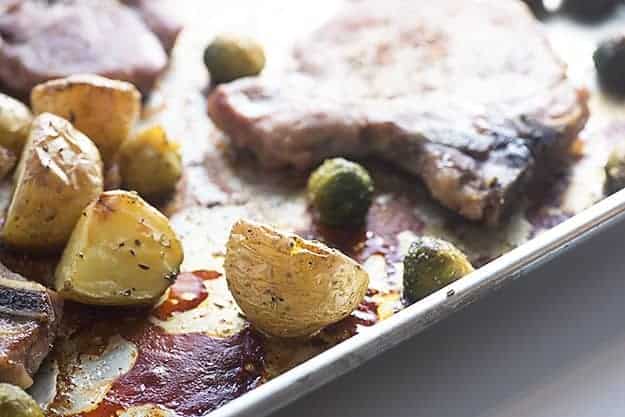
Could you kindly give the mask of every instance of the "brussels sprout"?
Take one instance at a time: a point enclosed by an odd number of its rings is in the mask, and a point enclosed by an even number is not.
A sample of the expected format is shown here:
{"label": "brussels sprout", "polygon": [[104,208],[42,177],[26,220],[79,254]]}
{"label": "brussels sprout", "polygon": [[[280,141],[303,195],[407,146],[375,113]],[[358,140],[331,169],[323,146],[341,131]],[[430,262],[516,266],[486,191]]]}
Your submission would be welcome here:
{"label": "brussels sprout", "polygon": [[174,190],[182,174],[182,164],[179,144],[168,138],[166,133],[160,125],[142,131],[135,137],[128,140],[122,145],[119,155],[119,169],[125,188],[136,191],[145,198],[158,197],[170,193]]}
{"label": "brussels sprout", "polygon": [[33,116],[28,108],[21,102],[3,94],[0,94],[0,145],[14,152],[16,156],[19,156],[28,136]]}
{"label": "brussels sprout", "polygon": [[403,275],[404,297],[411,302],[415,302],[446,286],[456,280],[473,271],[473,267],[462,252],[449,242],[431,237],[421,237],[412,243],[404,260],[404,271]]}
{"label": "brussels sprout", "polygon": [[0,416],[5,417],[45,417],[41,409],[35,401],[26,393],[21,389],[15,386],[7,384],[0,384]]}
{"label": "brussels sprout", "polygon": [[580,19],[585,20],[593,20],[602,18],[607,16],[613,12],[621,0],[565,0],[562,6],[563,10]]}
{"label": "brussels sprout", "polygon": [[326,161],[311,174],[308,183],[308,197],[312,204],[318,211],[320,221],[330,226],[353,225],[363,224],[372,201],[374,187],[372,179],[365,168],[358,164],[341,158],[335,158]]}
{"label": "brussels sprout", "polygon": [[547,13],[543,0],[523,0],[523,2],[527,4],[536,17],[544,17]]}
{"label": "brussels sprout", "polygon": [[614,151],[610,156],[605,167],[606,178],[605,191],[608,194],[612,194],[624,188],[625,188],[625,156],[622,152]]}
{"label": "brussels sprout", "polygon": [[206,48],[204,54],[204,62],[207,68],[210,73],[212,82],[216,84],[220,83],[229,82],[242,77],[257,75],[262,71],[265,65],[265,56],[262,46],[252,39],[247,37],[231,35],[220,35],[210,44]]}
{"label": "brussels sprout", "polygon": [[595,51],[593,57],[599,81],[602,87],[609,92],[619,95],[625,94],[625,36],[620,35],[605,40],[601,42]]}

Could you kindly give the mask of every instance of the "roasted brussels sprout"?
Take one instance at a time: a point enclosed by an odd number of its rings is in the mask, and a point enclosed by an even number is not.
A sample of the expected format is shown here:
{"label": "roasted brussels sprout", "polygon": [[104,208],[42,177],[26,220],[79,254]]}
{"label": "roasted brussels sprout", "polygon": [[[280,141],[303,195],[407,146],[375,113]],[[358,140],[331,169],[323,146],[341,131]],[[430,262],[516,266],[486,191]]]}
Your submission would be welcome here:
{"label": "roasted brussels sprout", "polygon": [[39,406],[28,394],[18,387],[7,384],[0,384],[0,417],[44,417],[44,414]]}
{"label": "roasted brussels sprout", "polygon": [[607,16],[613,12],[621,0],[564,0],[561,8],[577,18],[583,20],[593,20],[602,18]]}
{"label": "roasted brussels sprout", "polygon": [[411,302],[415,302],[446,286],[456,280],[473,271],[473,267],[462,252],[449,242],[430,237],[421,237],[412,243],[404,260],[403,284],[404,298]]}
{"label": "roasted brussels sprout", "polygon": [[625,152],[616,150],[611,153],[605,168],[606,177],[605,190],[606,194],[612,194],[624,188],[625,188]]}
{"label": "roasted brussels sprout", "polygon": [[543,17],[547,14],[547,10],[545,7],[543,0],[523,0],[524,3],[527,4],[530,9],[536,17]]}
{"label": "roasted brussels sprout", "polygon": [[102,164],[98,150],[91,140],[77,130],[67,121],[51,114],[44,113],[33,120],[31,130],[16,171],[15,187],[2,232],[2,238],[8,245],[23,249],[50,251],[60,249],[65,245],[83,209],[102,192],[103,183]]}
{"label": "roasted brussels sprout", "polygon": [[221,35],[214,39],[212,43],[207,46],[204,53],[204,62],[211,76],[211,79],[214,84],[229,82],[242,77],[257,75],[262,71],[265,65],[265,56],[262,46],[252,39],[244,36],[226,35]]}
{"label": "roasted brussels sprout", "polygon": [[373,182],[365,168],[358,164],[341,158],[335,158],[326,161],[311,174],[308,183],[308,196],[313,206],[318,212],[320,221],[328,226],[356,225],[363,224],[372,202],[374,187]]}
{"label": "roasted brussels sprout", "polygon": [[183,260],[183,252],[181,243],[164,215],[144,201],[135,193],[117,190],[104,192],[83,211],[67,245],[55,273],[55,287],[62,296],[82,303],[101,305],[138,305],[155,303],[174,280]]}
{"label": "roasted brussels sprout", "polygon": [[27,138],[32,120],[32,115],[27,106],[15,99],[0,93],[0,146],[4,147],[12,151],[17,157],[21,153]]}
{"label": "roasted brussels sprout", "polygon": [[141,96],[138,90],[130,83],[109,79],[94,75],[76,75],[65,78],[49,81],[34,87],[31,93],[31,104],[35,114],[46,112],[52,113],[67,119],[79,130],[85,134],[97,145],[106,166],[110,165],[120,146],[128,137],[134,125],[140,116],[141,106]]}
{"label": "roasted brussels sprout", "polygon": [[363,299],[368,288],[369,278],[367,273],[359,264],[336,250],[329,248],[318,242],[307,241],[295,235],[278,232],[272,228],[240,219],[233,227],[228,241],[224,268],[228,285],[235,299],[249,321],[262,331],[273,336],[289,338],[310,336],[327,325],[337,322],[351,313]]}
{"label": "roasted brussels sprout", "polygon": [[625,95],[625,35],[618,35],[601,42],[595,51],[593,57],[597,73],[598,79],[601,85],[607,92],[619,95]]}
{"label": "roasted brussels sprout", "polygon": [[124,186],[128,189],[136,191],[145,198],[157,197],[167,194],[173,191],[182,174],[182,164],[179,144],[168,138],[166,133],[162,127],[156,126],[142,131],[136,136],[126,141],[121,147],[118,160],[120,172]]}

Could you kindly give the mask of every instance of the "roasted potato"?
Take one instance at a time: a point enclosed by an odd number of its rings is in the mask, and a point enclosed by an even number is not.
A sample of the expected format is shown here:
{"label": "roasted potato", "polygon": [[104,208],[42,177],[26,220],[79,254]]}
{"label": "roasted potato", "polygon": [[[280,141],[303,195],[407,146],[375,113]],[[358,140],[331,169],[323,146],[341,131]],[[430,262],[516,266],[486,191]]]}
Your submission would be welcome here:
{"label": "roasted potato", "polygon": [[50,250],[61,249],[67,241],[83,209],[102,192],[103,183],[102,164],[98,150],[88,137],[79,132],[67,121],[51,114],[44,113],[34,119],[30,133],[16,171],[15,187],[1,235],[5,243],[18,248],[37,250]]}
{"label": "roasted potato", "polygon": [[118,161],[120,173],[125,188],[136,191],[145,198],[156,198],[171,193],[175,188],[182,174],[182,162],[179,144],[168,137],[164,129],[160,126],[154,126],[144,130],[134,137],[124,142],[120,149]]}
{"label": "roasted potato", "polygon": [[310,336],[326,326],[342,319],[350,314],[363,299],[368,288],[369,278],[367,272],[357,263],[343,254],[320,243],[305,240],[295,235],[282,233],[269,227],[247,221],[241,220],[234,225],[228,242],[224,268],[228,285],[236,301],[251,323],[269,335],[288,338]]}
{"label": "roasted potato", "polygon": [[49,81],[36,86],[31,93],[31,103],[34,114],[49,112],[65,118],[73,123],[75,127],[92,139],[99,149],[106,167],[110,165],[120,146],[129,136],[134,125],[140,116],[141,106],[141,96],[138,90],[130,83],[108,79],[103,77],[92,75],[76,75],[65,78]]}
{"label": "roasted potato", "polygon": [[136,193],[116,190],[103,193],[84,210],[74,230],[55,272],[55,288],[65,298],[88,304],[105,305],[138,305],[155,303],[175,279],[183,259],[182,245],[166,217],[139,197]]}
{"label": "roasted potato", "polygon": [[21,152],[27,139],[33,117],[28,107],[19,101],[0,93],[0,146],[4,147],[10,150],[18,157]]}

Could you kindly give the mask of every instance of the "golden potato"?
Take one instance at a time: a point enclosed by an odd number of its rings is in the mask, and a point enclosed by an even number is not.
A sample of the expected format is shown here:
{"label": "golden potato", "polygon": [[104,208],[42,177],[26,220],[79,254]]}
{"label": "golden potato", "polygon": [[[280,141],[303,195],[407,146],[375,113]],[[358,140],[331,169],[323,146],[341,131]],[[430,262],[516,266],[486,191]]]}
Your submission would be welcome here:
{"label": "golden potato", "polygon": [[181,243],[164,215],[140,198],[136,193],[117,190],[103,193],[85,209],[74,230],[55,273],[55,288],[62,296],[83,303],[101,305],[135,305],[155,303],[175,279],[183,259],[183,251]]}
{"label": "golden potato", "polygon": [[28,107],[19,101],[0,93],[0,145],[12,151],[17,157],[21,153],[27,138],[32,120],[32,115]]}
{"label": "golden potato", "polygon": [[102,164],[98,150],[88,138],[73,127],[68,121],[53,115],[45,113],[34,119],[30,133],[16,171],[15,186],[2,232],[2,239],[11,246],[25,249],[42,250],[50,250],[61,249],[67,241],[83,209],[103,191]]}
{"label": "golden potato", "polygon": [[224,268],[228,285],[236,301],[251,323],[267,334],[279,337],[299,337],[311,335],[328,325],[337,322],[350,314],[364,298],[369,282],[368,274],[359,264],[341,253],[318,242],[307,241],[295,235],[282,233],[268,227],[240,219],[233,227],[228,241]]}
{"label": "golden potato", "polygon": [[134,125],[140,116],[141,106],[141,96],[138,90],[130,83],[109,79],[94,75],[75,75],[66,78],[49,81],[34,87],[31,93],[31,104],[34,114],[49,112],[65,118],[94,141],[100,151],[103,160],[106,166],[110,165],[120,146],[129,136]]}
{"label": "golden potato", "polygon": [[123,143],[120,149],[118,162],[121,176],[125,188],[136,191],[141,195],[147,198],[165,195],[174,191],[177,184],[182,174],[182,163],[180,149],[180,144],[168,138],[166,133],[161,126],[155,126],[144,130],[137,135]]}

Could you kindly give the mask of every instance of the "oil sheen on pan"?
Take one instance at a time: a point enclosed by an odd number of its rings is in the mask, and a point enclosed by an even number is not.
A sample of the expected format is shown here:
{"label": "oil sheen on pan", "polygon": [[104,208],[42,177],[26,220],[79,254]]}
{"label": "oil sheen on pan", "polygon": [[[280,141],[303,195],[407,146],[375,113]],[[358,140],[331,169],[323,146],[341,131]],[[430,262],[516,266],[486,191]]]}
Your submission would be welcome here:
{"label": "oil sheen on pan", "polygon": [[[147,101],[140,124],[158,123],[182,143],[184,175],[175,196],[158,207],[169,217],[184,246],[185,258],[179,278],[155,307],[110,309],[66,303],[64,318],[55,347],[38,374],[31,392],[46,406],[46,417],[136,417],[140,416],[201,417],[315,355],[385,319],[409,305],[402,297],[402,259],[416,236],[433,235],[448,240],[465,252],[475,267],[483,265],[604,198],[604,164],[617,136],[625,129],[613,104],[598,94],[585,57],[570,49],[573,43],[590,49],[595,42],[593,29],[580,30],[572,23],[558,20],[544,25],[555,51],[569,66],[570,88],[578,94],[573,100],[587,100],[593,115],[579,137],[570,138],[572,148],[561,155],[567,162],[526,191],[524,197],[515,200],[507,215],[488,227],[465,219],[462,213],[445,208],[431,197],[437,186],[414,179],[416,175],[426,179],[426,172],[415,172],[389,159],[402,157],[387,149],[380,158],[370,153],[356,156],[370,172],[377,187],[365,226],[338,230],[322,225],[306,200],[305,189],[310,167],[264,169],[252,150],[234,151],[231,140],[207,118],[208,97],[212,92],[200,53],[216,33],[230,32],[250,34],[265,46],[268,64],[262,79],[270,80],[305,67],[308,72],[317,64],[296,40],[305,38],[328,22],[347,2],[321,1],[311,5],[274,1],[259,6],[237,0],[220,9],[199,3],[176,10],[185,27],[179,37],[169,65]],[[333,246],[362,264],[372,280],[364,300],[350,316],[305,340],[281,340],[265,336],[251,326],[228,291],[223,266],[226,243],[232,224],[243,216]],[[54,255],[34,256],[0,248],[0,260],[14,271],[50,286],[55,265],[59,261]],[[249,112],[270,111],[277,101],[297,99],[280,90],[265,103],[243,101]],[[0,187],[3,205],[7,206],[11,191],[8,181]],[[318,70],[322,76],[334,77],[338,67]],[[373,103],[366,111],[381,111],[382,107]],[[386,94],[380,84],[375,99]],[[354,79],[366,79],[365,70]],[[402,86],[392,85],[392,95]],[[297,55],[290,52],[297,42]],[[389,114],[378,114],[383,122]]]}

